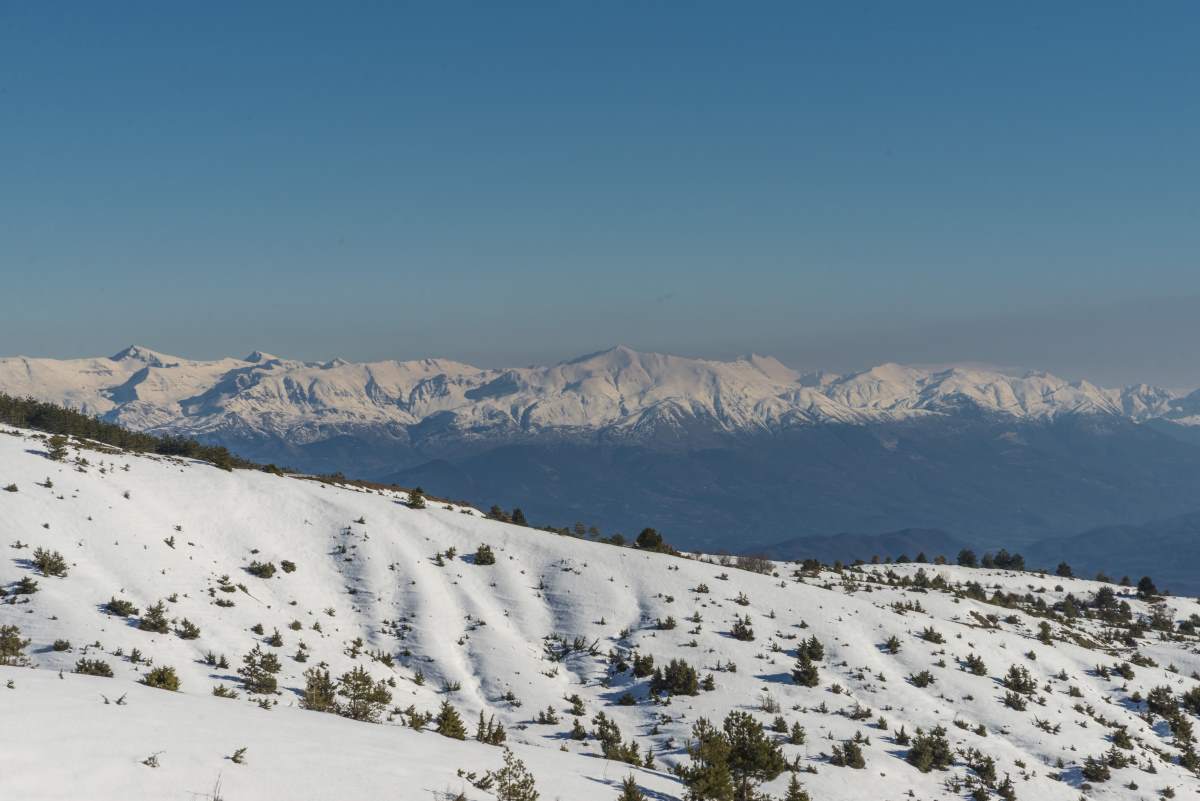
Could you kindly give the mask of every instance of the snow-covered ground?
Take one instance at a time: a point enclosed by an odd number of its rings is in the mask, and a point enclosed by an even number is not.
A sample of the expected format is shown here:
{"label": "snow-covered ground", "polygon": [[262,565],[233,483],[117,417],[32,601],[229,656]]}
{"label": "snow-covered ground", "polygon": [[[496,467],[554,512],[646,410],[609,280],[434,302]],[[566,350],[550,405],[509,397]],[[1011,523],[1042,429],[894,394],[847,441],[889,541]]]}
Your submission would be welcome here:
{"label": "snow-covered ground", "polygon": [[[719,722],[735,709],[805,728],[805,742],[781,746],[813,799],[965,798],[969,769],[960,755],[949,771],[918,772],[895,733],[942,725],[953,747],[990,755],[1021,799],[1154,798],[1170,786],[1178,799],[1197,796],[1200,780],[1173,761],[1181,754],[1165,722],[1144,720],[1146,694],[1164,684],[1177,696],[1199,685],[1200,657],[1195,636],[1151,630],[1128,648],[1095,619],[1050,619],[974,599],[960,591],[967,581],[1054,605],[1072,594],[1083,607],[1103,585],[1082,580],[934,565],[865,566],[860,570],[802,575],[785,563],[766,576],[706,562],[582,541],[485,519],[474,510],[435,503],[411,510],[403,493],[326,484],[254,471],[225,472],[202,463],[73,447],[67,461],[50,461],[43,436],[6,428],[0,435],[0,489],[0,541],[8,555],[0,564],[0,626],[17,625],[36,670],[0,666],[0,799],[210,798],[217,780],[227,801],[274,798],[336,799],[494,797],[457,773],[499,768],[502,749],[406,727],[404,708],[434,713],[449,699],[473,734],[480,711],[503,723],[512,749],[534,773],[542,799],[614,799],[621,779],[632,774],[651,798],[683,798],[686,790],[669,769],[688,760],[684,745],[697,718]],[[322,663],[336,676],[358,666],[395,686],[384,722],[372,724],[299,708],[305,669]],[[714,681],[714,690],[654,701],[648,683],[613,664],[635,650],[660,665],[681,658]],[[569,695],[584,702],[583,728],[601,711],[655,760],[650,770],[602,759],[596,739],[572,740]],[[236,670],[255,645],[281,660],[276,695],[251,695]],[[1085,788],[1081,764],[1108,751],[1117,724],[1132,737],[1132,764]],[[161,599],[173,623],[169,634],[153,633],[104,609],[111,598],[128,600],[143,613]],[[811,636],[825,646],[817,687],[798,686],[790,678],[798,643]],[[1023,712],[1006,706],[1001,679],[1013,665],[1024,666],[1038,683]],[[863,771],[829,764],[833,746],[865,734]],[[147,663],[175,668],[181,682],[178,694],[141,685]],[[66,577],[43,576],[31,562],[37,548],[61,552],[68,565]],[[1167,598],[1160,608],[1177,623],[1200,613],[1193,599]],[[75,675],[72,669],[81,658],[108,662],[114,678]],[[295,567],[263,579],[246,571],[253,561],[281,566],[285,559]],[[1128,588],[1114,588],[1138,617],[1153,611]],[[552,634],[585,647],[557,661]],[[730,633],[737,618],[747,617],[754,639],[738,640]],[[1135,660],[1131,679],[1095,670]],[[482,543],[494,549],[496,564],[476,564],[473,555]],[[785,772],[763,788],[782,797],[790,774]],[[971,653],[987,665],[983,676],[962,669]],[[184,618],[200,628],[195,640],[175,634]],[[938,587],[900,586],[920,571]],[[923,688],[907,678],[928,670],[934,681]],[[238,691],[237,699],[213,697],[217,684]],[[24,577],[38,582],[33,594],[15,592]],[[1051,643],[1039,641],[1039,623],[1049,620]],[[929,627],[945,638],[939,645],[920,638]],[[558,722],[537,722],[549,706]],[[228,758],[245,746],[241,765]],[[206,664],[210,653],[229,667]]]}

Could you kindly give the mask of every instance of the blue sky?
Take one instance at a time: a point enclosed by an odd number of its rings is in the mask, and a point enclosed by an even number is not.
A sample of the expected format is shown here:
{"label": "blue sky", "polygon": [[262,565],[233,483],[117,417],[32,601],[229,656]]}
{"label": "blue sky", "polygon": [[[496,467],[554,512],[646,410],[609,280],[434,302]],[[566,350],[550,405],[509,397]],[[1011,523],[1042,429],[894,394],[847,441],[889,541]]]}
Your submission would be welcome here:
{"label": "blue sky", "polygon": [[1200,154],[1200,6],[1166,2],[1151,4],[568,3],[502,9],[500,4],[157,4],[0,6],[0,353],[63,356],[105,354],[132,342],[199,358],[261,349],[296,357],[365,359],[443,355],[491,365],[568,357],[616,343],[704,356],[768,351],[800,367],[852,368],[880,361],[987,361],[1118,380],[1200,384]]}

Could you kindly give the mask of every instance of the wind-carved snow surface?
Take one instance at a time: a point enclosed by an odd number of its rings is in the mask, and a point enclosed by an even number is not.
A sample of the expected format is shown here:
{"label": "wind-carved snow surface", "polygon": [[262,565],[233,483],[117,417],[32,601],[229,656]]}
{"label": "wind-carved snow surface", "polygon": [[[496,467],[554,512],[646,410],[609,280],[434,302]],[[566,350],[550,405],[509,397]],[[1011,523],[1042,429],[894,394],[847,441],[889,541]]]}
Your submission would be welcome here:
{"label": "wind-carved snow surface", "polygon": [[[1057,620],[955,594],[967,581],[1055,605],[1071,594],[1084,606],[1104,584],[1035,574],[912,564],[804,574],[781,562],[770,576],[701,561],[594,543],[485,519],[475,511],[430,501],[426,509],[409,509],[403,492],[334,485],[254,471],[226,471],[191,461],[73,447],[64,463],[49,460],[43,436],[6,428],[0,432],[0,488],[0,535],[7,556],[0,565],[0,626],[19,626],[35,669],[0,666],[0,799],[190,799],[211,797],[216,782],[225,799],[430,799],[462,791],[469,800],[495,798],[456,774],[498,769],[502,749],[406,728],[397,715],[375,725],[299,708],[304,669],[324,661],[336,676],[357,666],[393,683],[391,708],[435,712],[446,698],[461,712],[470,733],[481,710],[504,724],[512,748],[534,774],[542,799],[614,799],[621,779],[631,774],[652,799],[683,798],[685,789],[670,772],[699,717],[719,722],[732,710],[805,728],[805,743],[781,746],[813,799],[959,799],[970,771],[959,757],[948,771],[918,772],[895,732],[942,726],[955,749],[978,749],[995,760],[998,778],[1011,777],[1018,799],[1153,798],[1169,786],[1179,798],[1195,798],[1200,782],[1175,762],[1180,752],[1163,720],[1146,721],[1144,696],[1163,685],[1178,695],[1197,687],[1197,637],[1150,631],[1130,649],[1094,619]],[[714,680],[715,689],[656,703],[648,697],[648,680],[614,668],[610,653],[652,655],[656,667],[681,658]],[[602,711],[656,760],[651,771],[600,758],[596,739],[571,740],[567,695],[583,699],[585,728]],[[144,609],[164,598],[170,618],[200,626],[198,639],[148,632],[102,608],[113,597]],[[234,672],[255,644],[280,657],[279,691],[262,710]],[[1085,790],[1079,766],[1111,749],[1112,724],[1127,727],[1133,763]],[[812,635],[825,646],[817,687],[797,686],[790,678],[799,643]],[[1039,684],[1024,712],[1005,707],[1000,678],[1014,665],[1026,667]],[[868,738],[863,771],[829,764],[832,747],[859,733]],[[174,667],[183,683],[178,694],[142,686],[147,662]],[[69,568],[67,577],[42,576],[30,563],[37,548],[61,552]],[[554,662],[544,648],[548,634],[596,645]],[[1193,599],[1166,598],[1160,612],[1178,623],[1200,613]],[[109,662],[114,678],[76,675],[71,671],[81,657]],[[263,580],[245,569],[254,560],[296,566]],[[887,582],[921,573],[947,589],[902,587]],[[1141,660],[1130,679],[1095,672],[1134,658]],[[1151,604],[1115,587],[1137,617],[1151,614]],[[748,617],[754,639],[741,642],[730,631],[737,617]],[[495,565],[473,563],[480,543],[495,549]],[[962,669],[971,653],[984,659],[986,676]],[[786,790],[786,772],[763,788],[777,798]],[[236,700],[210,695],[218,683],[241,692]],[[935,682],[920,688],[906,678],[927,669]],[[13,593],[25,576],[38,582],[34,595]],[[228,670],[204,664],[207,652],[227,657]],[[1050,622],[1051,644],[1037,639],[1040,622]],[[945,638],[937,645],[918,636],[929,627]],[[560,722],[535,722],[549,705]],[[893,635],[901,647],[894,655],[883,644]],[[264,643],[278,630],[283,646]],[[309,660],[295,661],[303,641]],[[241,765],[228,758],[246,747]]]}
{"label": "wind-carved snow surface", "polygon": [[724,432],[759,432],[812,424],[881,422],[953,413],[967,407],[1023,419],[1045,419],[1064,414],[1110,414],[1141,421],[1163,417],[1181,424],[1200,424],[1200,393],[1184,396],[1145,384],[1110,390],[1037,372],[1018,376],[978,369],[920,369],[887,363],[860,373],[801,375],[772,358],[754,355],[727,362],[637,352],[623,346],[550,366],[487,370],[443,359],[350,363],[339,359],[318,363],[289,360],[256,351],[241,359],[192,361],[133,345],[110,358],[60,360],[17,357],[0,359],[0,391],[62,403],[139,430],[194,435],[228,434],[279,437],[296,444],[320,440],[336,431],[391,430],[424,424],[463,438],[485,438],[515,432],[596,433],[635,438],[655,431],[683,429],[693,422]]}

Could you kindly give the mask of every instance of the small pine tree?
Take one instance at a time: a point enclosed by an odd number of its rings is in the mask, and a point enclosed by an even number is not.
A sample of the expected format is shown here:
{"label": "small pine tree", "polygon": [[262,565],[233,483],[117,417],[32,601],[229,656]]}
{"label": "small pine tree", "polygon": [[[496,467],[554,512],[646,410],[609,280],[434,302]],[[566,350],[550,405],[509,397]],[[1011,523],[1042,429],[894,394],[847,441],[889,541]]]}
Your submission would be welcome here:
{"label": "small pine tree", "polygon": [[632,775],[627,775],[622,784],[622,792],[616,801],[647,801],[646,797],[641,791],[635,779]]}
{"label": "small pine tree", "polygon": [[30,639],[22,639],[20,629],[15,625],[0,626],[0,666],[27,666],[29,662],[23,650],[30,644]]}
{"label": "small pine tree", "polygon": [[466,740],[466,730],[461,717],[457,711],[447,700],[443,701],[435,720],[435,731],[443,736],[460,740]]}
{"label": "small pine tree", "polygon": [[1081,771],[1084,778],[1089,782],[1102,783],[1111,778],[1111,772],[1109,766],[1104,760],[1089,756],[1085,761]]}
{"label": "small pine tree", "polygon": [[794,682],[800,686],[815,687],[818,685],[820,680],[818,668],[808,655],[802,652],[797,659],[795,666],[792,671],[792,677]]}
{"label": "small pine tree", "polygon": [[322,712],[336,712],[337,697],[337,687],[328,669],[322,666],[307,669],[304,674],[306,682],[300,703],[302,708]]}
{"label": "small pine tree", "polygon": [[725,738],[729,744],[728,765],[734,784],[736,798],[752,799],[757,797],[757,788],[761,783],[773,780],[787,767],[780,744],[766,735],[761,723],[747,712],[736,711],[730,713],[724,720],[723,727]]}
{"label": "small pine tree", "polygon": [[474,558],[475,565],[493,565],[497,562],[492,548],[486,544],[480,544],[477,548]]}
{"label": "small pine tree", "polygon": [[57,551],[51,551],[38,547],[34,552],[32,560],[33,564],[44,576],[65,578],[68,574],[67,562],[61,553]]}
{"label": "small pine tree", "polygon": [[412,509],[426,509],[426,498],[422,489],[418,487],[409,491],[408,498],[408,506]]}
{"label": "small pine tree", "polygon": [[47,442],[49,458],[55,461],[63,461],[68,454],[68,437],[60,434],[55,434],[49,438]]}
{"label": "small pine tree", "polygon": [[790,778],[788,786],[783,801],[810,801],[809,794],[803,789],[794,773]]}
{"label": "small pine tree", "polygon": [[248,693],[257,694],[274,694],[277,690],[277,681],[274,674],[279,672],[281,666],[278,658],[272,653],[264,653],[259,646],[255,645],[253,649],[243,656],[243,666],[236,671],[243,677],[244,688]]}
{"label": "small pine tree", "polygon": [[539,795],[537,791],[534,778],[522,761],[515,756],[509,749],[505,748],[504,753],[504,766],[495,774],[496,784],[496,797],[498,801],[538,801]]}
{"label": "small pine tree", "polygon": [[201,631],[199,627],[184,617],[176,629],[176,634],[182,639],[189,640],[199,638]]}
{"label": "small pine tree", "polygon": [[914,739],[905,760],[924,773],[934,770],[948,770],[953,760],[953,753],[945,736],[946,730],[939,726],[926,733],[919,731]]}
{"label": "small pine tree", "polygon": [[154,605],[147,608],[146,612],[139,621],[138,628],[142,630],[166,634],[169,629],[169,621],[166,614],[165,603],[161,600]]}
{"label": "small pine tree", "polygon": [[385,707],[391,702],[392,696],[384,681],[375,681],[361,665],[340,677],[337,693],[344,700],[338,702],[336,710],[340,715],[355,720],[377,723]]}
{"label": "small pine tree", "polygon": [[833,745],[830,763],[836,766],[860,769],[865,769],[865,757],[860,745],[853,740],[846,740],[842,745]]}
{"label": "small pine tree", "polygon": [[800,650],[808,656],[814,662],[823,660],[824,656],[824,648],[820,641],[814,635],[802,643]]}
{"label": "small pine tree", "polygon": [[731,629],[731,633],[734,638],[740,641],[752,641],[754,638],[754,632],[749,615],[743,617],[735,617],[735,621]]}
{"label": "small pine tree", "polygon": [[688,789],[687,801],[728,801],[733,798],[734,788],[729,766],[729,744],[723,733],[715,728],[708,720],[701,718],[693,725],[692,738],[686,749],[692,762],[681,770],[681,777]]}
{"label": "small pine tree", "polygon": [[490,745],[501,745],[506,741],[507,737],[506,732],[502,724],[495,721],[494,715],[485,719],[483,712],[481,710],[477,724],[476,737],[477,741]]}

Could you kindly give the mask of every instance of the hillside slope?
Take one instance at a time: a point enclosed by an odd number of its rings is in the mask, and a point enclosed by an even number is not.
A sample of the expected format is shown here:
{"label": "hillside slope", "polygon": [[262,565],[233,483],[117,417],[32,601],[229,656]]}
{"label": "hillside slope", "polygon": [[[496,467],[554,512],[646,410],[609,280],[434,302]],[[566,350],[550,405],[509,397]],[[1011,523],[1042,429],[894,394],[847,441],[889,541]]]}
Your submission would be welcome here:
{"label": "hillside slope", "polygon": [[[0,749],[0,798],[194,798],[222,776],[225,798],[310,797],[417,798],[448,790],[476,800],[496,797],[454,773],[498,768],[501,750],[404,728],[407,707],[434,714],[448,700],[473,732],[480,712],[495,716],[547,799],[612,799],[628,774],[654,798],[682,798],[686,790],[668,768],[691,762],[683,748],[700,716],[718,723],[737,710],[805,736],[770,733],[814,799],[961,798],[980,764],[975,748],[995,761],[994,793],[1007,774],[1019,799],[1150,798],[1169,785],[1182,798],[1200,789],[1162,715],[1147,721],[1145,697],[1163,685],[1177,698],[1196,687],[1200,660],[1191,622],[1200,609],[1192,599],[1169,598],[1155,606],[1120,589],[1134,622],[1157,611],[1156,625],[1128,640],[1107,638],[1125,623],[1042,613],[1069,598],[1083,611],[1102,585],[1079,580],[941,566],[867,566],[855,571],[805,574],[781,564],[774,575],[568,538],[484,519],[476,511],[434,503],[412,510],[403,495],[166,458],[71,447],[67,461],[50,461],[41,435],[7,429],[0,436],[0,488],[0,531],[8,556],[0,567],[0,626],[18,626],[37,671],[0,666],[0,721],[17,721],[23,744]],[[389,684],[387,710],[377,726],[299,708],[306,670],[323,662],[335,677],[359,667]],[[713,681],[711,688],[650,694],[651,676],[634,676],[633,652],[662,668],[680,658]],[[922,772],[909,763],[905,734],[942,725],[957,754],[947,769]],[[656,766],[651,771],[601,758],[595,715],[602,712]],[[254,647],[278,657],[277,692],[251,694],[236,670]],[[1116,724],[1131,736],[1130,765],[1111,769],[1110,780],[1085,782],[1080,767],[1111,749]],[[814,687],[792,682],[798,647],[811,636],[824,646]],[[1024,711],[1005,706],[1001,679],[1014,664],[1030,671]],[[182,696],[135,684],[162,665],[175,668]],[[866,770],[837,766],[831,756],[859,734]],[[35,566],[37,549],[65,557],[66,577],[45,575]],[[165,634],[138,627],[160,599],[171,622]],[[110,665],[113,679],[72,674],[80,658]],[[586,739],[572,739],[571,695],[578,695]],[[126,619],[105,609],[110,599],[127,600],[140,611]],[[789,773],[767,780],[764,790],[782,797]],[[247,571],[255,561],[280,567],[267,579]],[[475,562],[481,543],[494,550],[495,564]],[[964,669],[971,654],[987,665],[979,676]],[[1003,605],[987,602],[997,589],[1017,595]],[[212,697],[216,685],[238,691],[237,699]],[[226,759],[238,747],[248,748],[244,766]],[[1135,661],[1124,679],[1109,667]],[[140,763],[160,750],[157,769]],[[185,618],[200,630],[183,639]]]}

